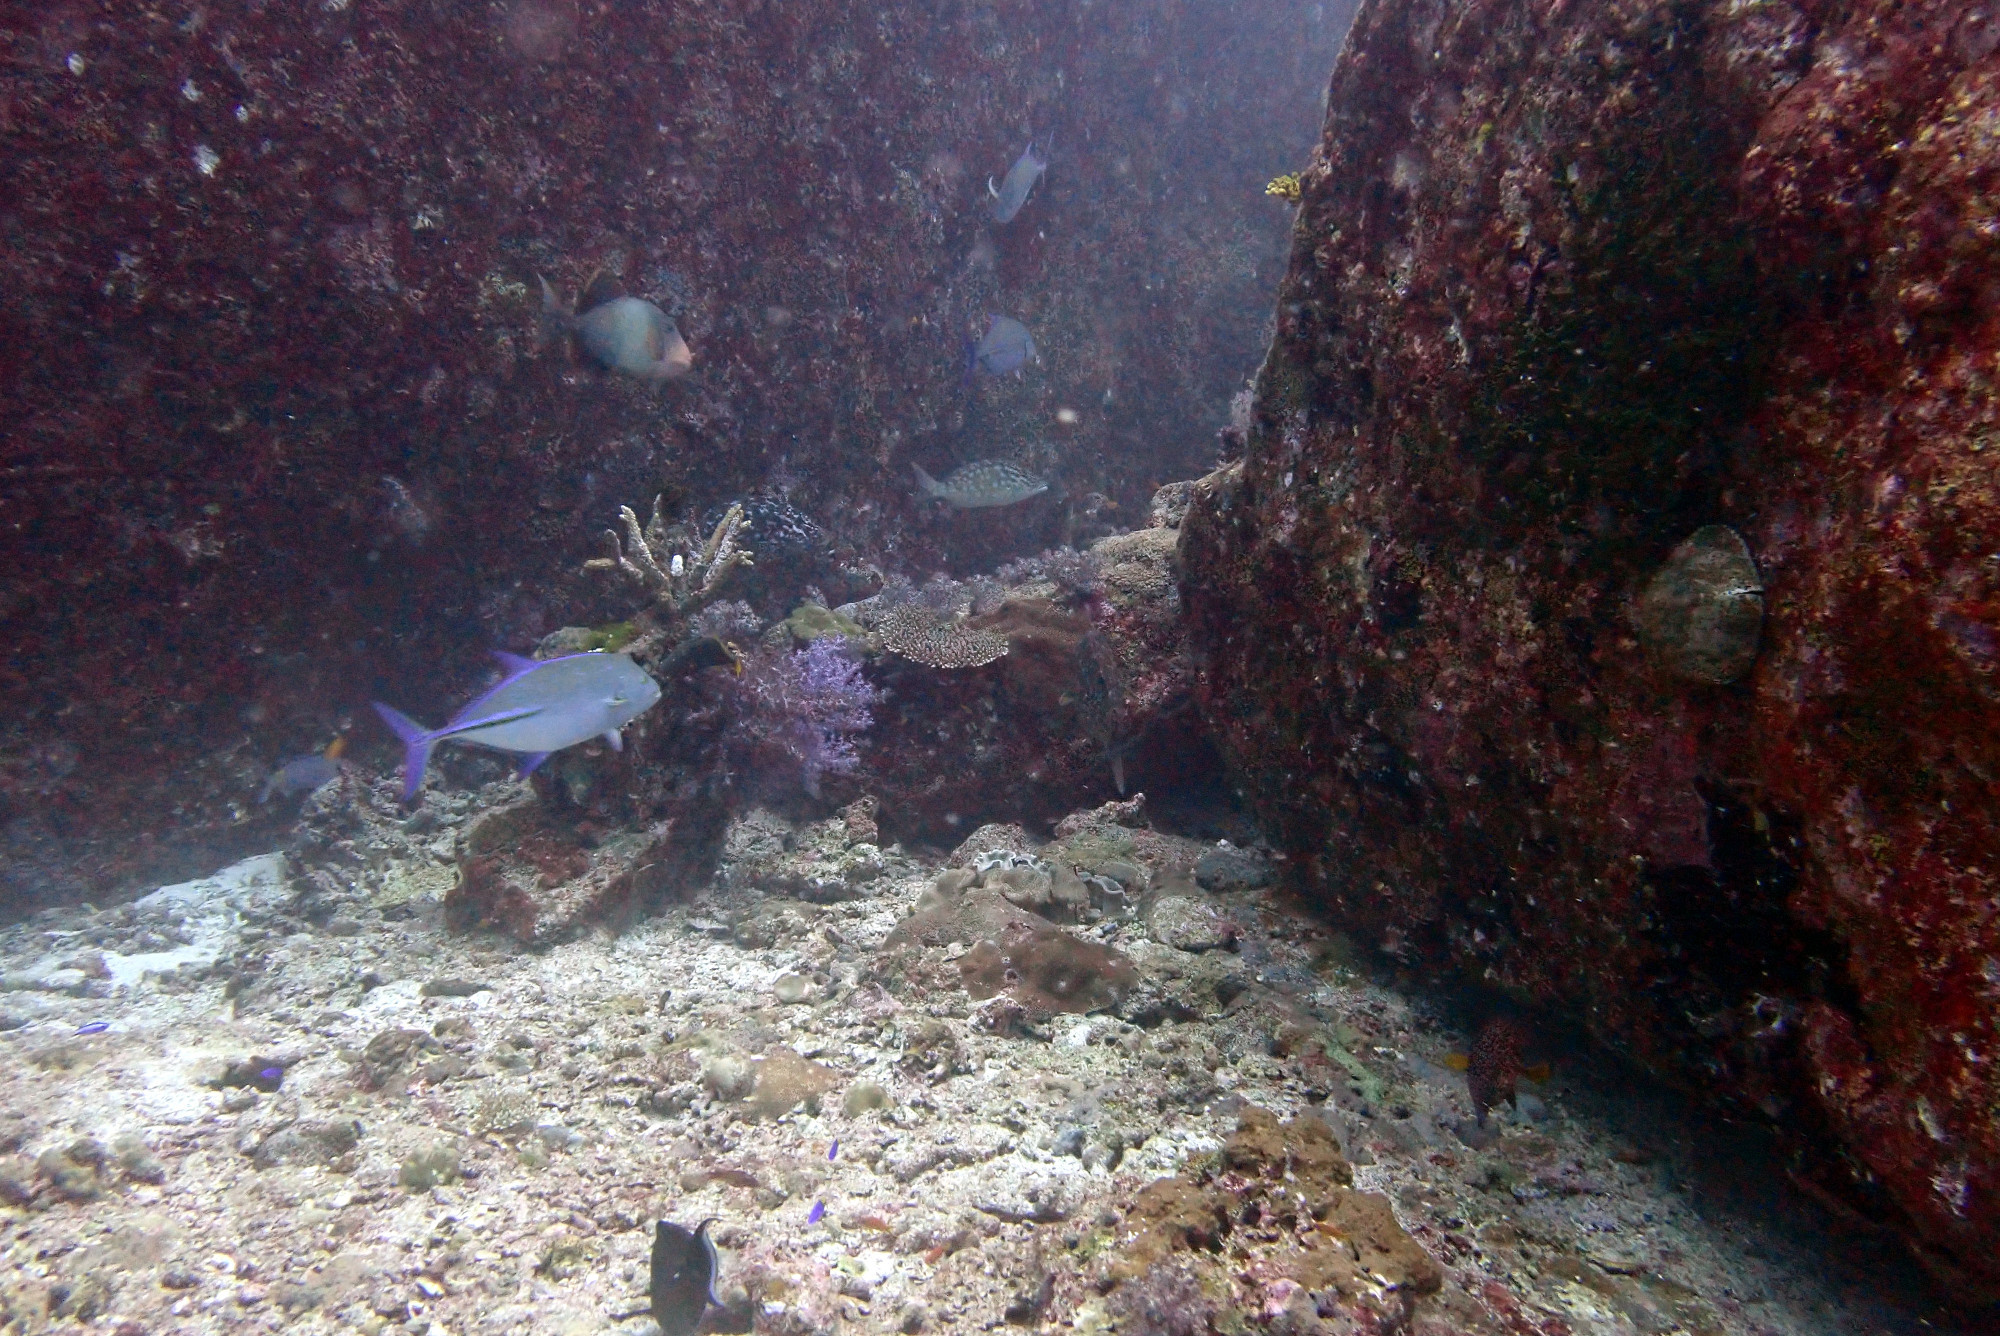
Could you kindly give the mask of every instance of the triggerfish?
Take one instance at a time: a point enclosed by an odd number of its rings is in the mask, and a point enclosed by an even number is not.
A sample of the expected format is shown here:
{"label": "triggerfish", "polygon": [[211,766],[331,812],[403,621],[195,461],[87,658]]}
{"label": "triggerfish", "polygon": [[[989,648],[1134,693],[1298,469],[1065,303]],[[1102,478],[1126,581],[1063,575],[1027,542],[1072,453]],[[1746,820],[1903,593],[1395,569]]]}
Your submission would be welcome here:
{"label": "triggerfish", "polygon": [[587,285],[574,315],[564,310],[546,279],[541,279],[544,322],[550,327],[573,335],[591,357],[607,369],[650,380],[676,379],[691,370],[692,356],[674,321],[654,303],[626,295],[615,279],[600,271]]}
{"label": "triggerfish", "polygon": [[653,706],[661,696],[659,685],[629,657],[618,653],[590,652],[538,661],[496,651],[507,672],[502,680],[460,709],[448,724],[430,731],[385,704],[374,702],[374,708],[405,744],[404,802],[413,800],[422,782],[432,748],[442,741],[457,741],[522,755],[520,774],[530,774],[551,753],[600,736],[615,749],[621,748],[621,728]]}
{"label": "triggerfish", "polygon": [[710,1305],[722,1306],[713,1289],[720,1269],[716,1250],[707,1232],[714,1218],[701,1221],[693,1230],[666,1220],[658,1221],[651,1254],[649,1294],[652,1314],[663,1336],[693,1336]]}
{"label": "triggerfish", "polygon": [[1008,171],[1000,185],[996,188],[989,176],[988,189],[993,199],[992,216],[995,221],[1003,224],[1012,220],[1024,205],[1032,189],[1049,166],[1048,159],[1031,140],[1025,150]]}
{"label": "triggerfish", "polygon": [[927,496],[943,501],[957,509],[985,508],[1010,505],[1048,491],[1049,483],[1006,461],[979,460],[960,466],[939,482],[919,466],[912,466],[921,489]]}

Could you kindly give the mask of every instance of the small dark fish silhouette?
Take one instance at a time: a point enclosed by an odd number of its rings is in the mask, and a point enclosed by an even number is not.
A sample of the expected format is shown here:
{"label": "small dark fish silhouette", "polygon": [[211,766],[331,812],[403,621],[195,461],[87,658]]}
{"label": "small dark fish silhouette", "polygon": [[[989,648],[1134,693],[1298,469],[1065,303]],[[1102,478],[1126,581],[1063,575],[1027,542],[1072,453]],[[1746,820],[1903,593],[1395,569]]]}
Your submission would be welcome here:
{"label": "small dark fish silhouette", "polygon": [[710,1304],[720,1305],[712,1290],[719,1268],[717,1254],[707,1231],[714,1218],[703,1220],[692,1230],[665,1220],[658,1221],[651,1259],[650,1310],[663,1336],[693,1336]]}

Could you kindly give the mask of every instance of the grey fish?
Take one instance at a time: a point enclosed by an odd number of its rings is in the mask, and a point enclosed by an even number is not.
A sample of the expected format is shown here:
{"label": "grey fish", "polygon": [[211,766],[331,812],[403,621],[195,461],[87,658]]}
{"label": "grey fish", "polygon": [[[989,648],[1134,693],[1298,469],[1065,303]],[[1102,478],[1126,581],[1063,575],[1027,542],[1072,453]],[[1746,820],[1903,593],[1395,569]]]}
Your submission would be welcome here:
{"label": "grey fish", "polygon": [[1032,189],[1049,166],[1047,157],[1038,153],[1034,142],[1030,141],[1023,153],[1010,168],[999,187],[995,187],[990,177],[988,182],[989,194],[993,197],[992,216],[996,222],[1005,223],[1011,221],[1024,205]]}
{"label": "grey fish", "polygon": [[550,753],[600,736],[615,749],[621,748],[620,729],[659,701],[659,685],[627,656],[596,651],[539,661],[497,651],[507,672],[500,682],[461,708],[448,724],[430,731],[384,704],[375,701],[374,709],[405,743],[404,800],[411,802],[421,784],[432,748],[441,741],[459,741],[523,755],[520,774],[530,774]]}
{"label": "grey fish", "polygon": [[941,481],[933,478],[919,466],[913,466],[919,485],[927,496],[944,501],[958,509],[982,508],[1011,505],[1047,491],[1049,486],[1047,482],[1006,461],[979,460],[962,465]]}
{"label": "grey fish", "polygon": [[661,380],[676,378],[691,370],[691,353],[672,319],[653,303],[626,295],[614,280],[600,272],[585,289],[575,315],[565,312],[545,279],[541,279],[544,321],[551,327],[572,334],[594,360],[607,369],[646,379]]}
{"label": "grey fish", "polygon": [[992,376],[1019,375],[1026,364],[1037,357],[1030,331],[1020,321],[1004,316],[993,316],[988,329],[975,348],[972,360],[974,367]]}
{"label": "grey fish", "polygon": [[274,794],[288,797],[312,793],[338,777],[341,763],[333,757],[316,753],[292,758],[276,769],[266,780],[257,800],[260,805],[268,803]]}

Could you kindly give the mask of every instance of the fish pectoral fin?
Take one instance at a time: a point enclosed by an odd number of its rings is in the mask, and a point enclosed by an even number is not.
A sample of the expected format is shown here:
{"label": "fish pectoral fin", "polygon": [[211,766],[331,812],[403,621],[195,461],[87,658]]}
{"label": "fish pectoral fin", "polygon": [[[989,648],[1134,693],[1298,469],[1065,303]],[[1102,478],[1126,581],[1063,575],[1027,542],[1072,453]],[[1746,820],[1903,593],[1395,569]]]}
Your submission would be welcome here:
{"label": "fish pectoral fin", "polygon": [[622,752],[622,737],[620,731],[616,729],[606,730],[601,739],[615,752]]}
{"label": "fish pectoral fin", "polygon": [[437,740],[456,736],[475,730],[530,717],[541,712],[541,706],[528,706],[496,713],[469,720],[455,721],[436,733]]}

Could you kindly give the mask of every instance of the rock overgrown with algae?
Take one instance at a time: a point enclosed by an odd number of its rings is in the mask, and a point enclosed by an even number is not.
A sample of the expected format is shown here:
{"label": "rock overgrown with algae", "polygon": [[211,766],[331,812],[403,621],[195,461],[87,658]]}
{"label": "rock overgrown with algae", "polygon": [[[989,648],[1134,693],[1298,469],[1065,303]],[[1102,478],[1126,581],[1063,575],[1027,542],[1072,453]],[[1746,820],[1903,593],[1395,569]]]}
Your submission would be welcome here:
{"label": "rock overgrown with algae", "polygon": [[1025,871],[1047,874],[1008,859],[986,871],[957,868],[940,873],[913,912],[886,940],[884,948],[960,946],[955,966],[968,995],[982,1001],[1003,995],[1019,1007],[1026,1024],[1039,1024],[1060,1013],[1082,1014],[1114,1007],[1138,980],[1132,961],[1118,951],[1067,933],[1048,919],[1019,905],[1008,893],[1021,894],[1014,874]]}
{"label": "rock overgrown with algae", "polygon": [[2000,91],[1989,12],[1968,0],[1869,0],[1836,9],[1788,3],[1498,0],[1469,13],[1432,0],[1369,0],[1332,75],[1323,137],[1306,167],[1276,333],[1241,428],[1242,458],[1200,482],[1181,528],[1180,569],[1205,718],[1293,880],[1359,938],[1401,960],[1445,966],[1570,1015],[1669,1078],[1780,1126],[1811,1183],[1899,1231],[1958,1293],[2000,1297],[2000,1073],[1991,963],[2000,958],[1989,871],[2000,859],[1991,777],[2000,773],[2000,492],[1990,460],[2000,421],[1991,279],[2000,219],[1987,144]]}
{"label": "rock overgrown with algae", "polygon": [[1130,1308],[1167,1276],[1188,1277],[1195,1293],[1227,1296],[1247,1309],[1264,1309],[1272,1296],[1301,1291],[1318,1317],[1361,1310],[1380,1322],[1407,1322],[1419,1298],[1440,1289],[1444,1269],[1398,1222],[1386,1196],[1354,1190],[1352,1169],[1332,1130],[1316,1115],[1303,1113],[1284,1121],[1262,1107],[1247,1105],[1213,1163],[1198,1171],[1155,1180],[1133,1198],[1096,1268],[1100,1286],[1114,1294],[1129,1288],[1136,1297],[1110,1305]]}

